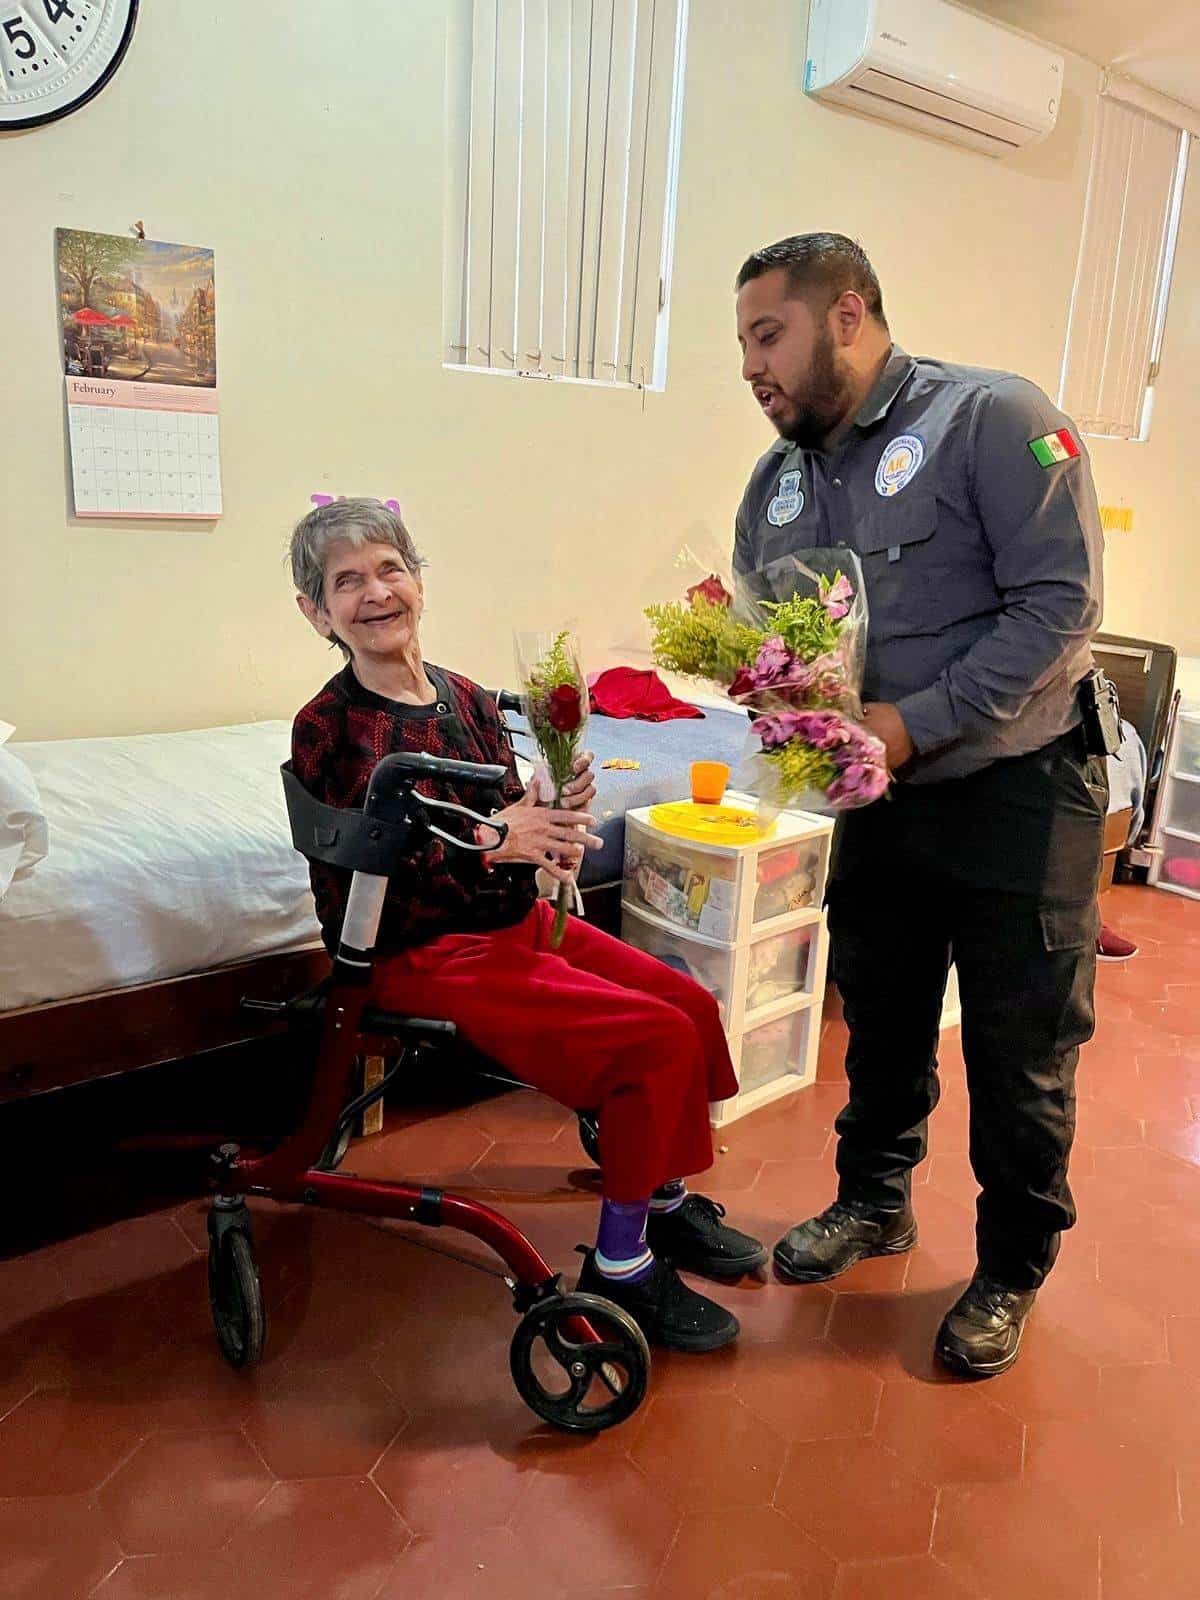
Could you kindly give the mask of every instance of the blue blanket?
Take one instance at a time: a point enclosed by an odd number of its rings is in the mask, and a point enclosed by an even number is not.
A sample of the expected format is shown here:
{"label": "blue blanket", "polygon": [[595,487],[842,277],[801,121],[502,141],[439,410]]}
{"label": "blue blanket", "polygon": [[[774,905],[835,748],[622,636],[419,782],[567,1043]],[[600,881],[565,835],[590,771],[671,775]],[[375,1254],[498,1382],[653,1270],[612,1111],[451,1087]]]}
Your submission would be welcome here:
{"label": "blue blanket", "polygon": [[[587,724],[586,743],[595,753],[598,792],[593,807],[604,849],[587,854],[579,880],[582,888],[621,879],[623,867],[624,817],[627,810],[687,797],[690,792],[689,766],[698,760],[718,760],[737,770],[749,735],[749,723],[744,711],[705,709],[704,718],[651,723],[593,715]],[[524,718],[509,712],[506,718],[518,755],[533,760],[537,755]],[[621,758],[639,761],[640,771],[602,770],[604,760]]]}
{"label": "blue blanket", "polygon": [[1135,840],[1140,832],[1144,819],[1144,803],[1147,775],[1147,758],[1145,749],[1136,730],[1128,721],[1121,720],[1122,744],[1118,754],[1107,758],[1110,793],[1109,813],[1130,807],[1133,812],[1129,834],[1129,841]]}

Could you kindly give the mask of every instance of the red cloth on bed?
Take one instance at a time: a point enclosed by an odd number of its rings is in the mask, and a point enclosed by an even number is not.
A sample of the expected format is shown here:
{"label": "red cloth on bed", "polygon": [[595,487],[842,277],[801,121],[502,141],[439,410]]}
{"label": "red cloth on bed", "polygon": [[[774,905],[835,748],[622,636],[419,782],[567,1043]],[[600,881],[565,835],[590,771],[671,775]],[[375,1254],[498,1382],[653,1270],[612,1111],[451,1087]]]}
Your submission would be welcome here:
{"label": "red cloth on bed", "polygon": [[602,672],[588,681],[591,692],[590,707],[592,712],[620,719],[632,718],[652,722],[689,718],[704,718],[704,712],[698,707],[673,697],[658,674],[652,670],[620,666]]}

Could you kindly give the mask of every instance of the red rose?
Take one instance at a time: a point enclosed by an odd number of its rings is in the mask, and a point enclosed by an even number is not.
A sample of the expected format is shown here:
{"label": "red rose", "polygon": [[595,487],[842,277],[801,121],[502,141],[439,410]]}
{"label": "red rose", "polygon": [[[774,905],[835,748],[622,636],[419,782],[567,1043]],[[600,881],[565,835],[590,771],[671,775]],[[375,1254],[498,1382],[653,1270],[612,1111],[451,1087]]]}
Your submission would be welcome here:
{"label": "red rose", "polygon": [[698,596],[712,604],[730,607],[733,598],[717,575],[713,574],[701,582],[687,589],[686,598],[693,607]]}
{"label": "red rose", "polygon": [[740,666],[729,686],[727,693],[733,699],[757,691],[760,687],[750,669],[745,666]]}
{"label": "red rose", "polygon": [[568,734],[578,729],[582,721],[582,705],[580,693],[574,686],[567,684],[560,684],[551,691],[547,700],[547,718],[552,728],[563,734]]}

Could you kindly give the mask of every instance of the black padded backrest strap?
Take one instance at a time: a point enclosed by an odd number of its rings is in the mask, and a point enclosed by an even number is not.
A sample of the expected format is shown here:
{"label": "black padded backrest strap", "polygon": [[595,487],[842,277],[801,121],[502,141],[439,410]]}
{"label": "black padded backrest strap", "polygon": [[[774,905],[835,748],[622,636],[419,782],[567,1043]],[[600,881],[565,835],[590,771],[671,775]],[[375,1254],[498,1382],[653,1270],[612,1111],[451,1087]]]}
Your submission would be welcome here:
{"label": "black padded backrest strap", "polygon": [[413,831],[411,823],[390,821],[365,814],[359,810],[336,808],[317,801],[305,788],[287,762],[280,768],[294,847],[305,857],[349,870],[386,877],[390,875],[399,856],[407,853]]}

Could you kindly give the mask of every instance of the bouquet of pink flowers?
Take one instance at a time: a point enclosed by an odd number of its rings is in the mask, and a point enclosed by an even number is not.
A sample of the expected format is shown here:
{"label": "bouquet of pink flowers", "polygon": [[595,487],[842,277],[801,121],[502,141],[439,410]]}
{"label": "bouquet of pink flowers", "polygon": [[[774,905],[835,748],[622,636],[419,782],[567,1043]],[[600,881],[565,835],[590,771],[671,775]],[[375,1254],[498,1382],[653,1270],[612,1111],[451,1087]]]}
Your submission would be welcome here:
{"label": "bouquet of pink flowers", "polygon": [[731,699],[757,713],[750,727],[758,742],[737,782],[770,807],[797,807],[808,810],[846,810],[870,804],[886,792],[888,779],[884,746],[862,726],[860,692],[864,662],[867,614],[860,567],[854,552],[844,549],[801,552],[739,581],[737,598],[715,574],[687,590],[685,601],[646,608],[653,630],[653,659],[663,669],[720,684]]}

